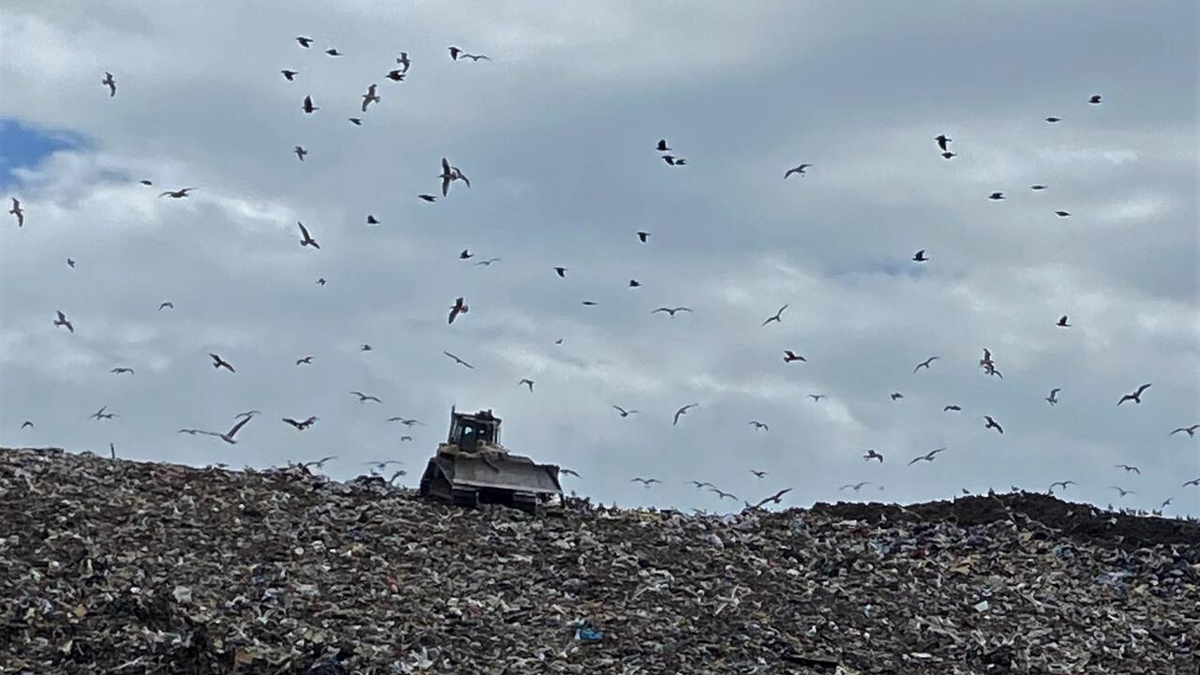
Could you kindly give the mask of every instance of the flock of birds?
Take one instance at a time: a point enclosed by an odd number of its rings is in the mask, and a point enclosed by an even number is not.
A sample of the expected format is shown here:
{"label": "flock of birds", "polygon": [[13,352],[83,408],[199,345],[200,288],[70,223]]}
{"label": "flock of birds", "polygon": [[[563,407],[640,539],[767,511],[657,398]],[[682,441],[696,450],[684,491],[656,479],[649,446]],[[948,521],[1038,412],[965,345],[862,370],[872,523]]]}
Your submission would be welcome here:
{"label": "flock of birds", "polygon": [[[416,198],[429,204],[448,197],[451,186],[460,180],[467,189],[472,184],[462,169],[441,158],[440,193],[420,193]],[[262,412],[253,409],[236,415],[232,424],[225,432],[183,427],[177,433],[212,436],[232,445],[238,443],[237,434]],[[404,82],[413,63],[408,53],[402,51],[384,77],[393,82]],[[665,163],[672,167],[687,167],[688,160],[680,155],[662,138],[653,146]],[[371,106],[382,101],[377,83],[371,83],[362,95],[358,113],[365,116]],[[1004,379],[989,349],[984,349],[979,365],[985,375]],[[465,297],[457,297],[449,308],[447,323],[451,325],[470,311]],[[312,427],[320,418],[312,414],[301,419],[284,416],[281,421],[300,433]],[[469,53],[454,45],[448,48],[451,61],[491,61],[488,55]],[[1142,403],[1142,397],[1153,384],[1145,383],[1118,398],[1116,405]],[[949,161],[958,156],[951,148],[952,139],[941,133],[933,139],[943,160]],[[706,481],[689,481],[697,490],[708,490],[721,499],[738,500],[737,496]],[[320,245],[308,227],[298,221],[300,247],[320,250]],[[755,503],[743,502],[747,508],[758,508],[770,503],[779,504],[793,488],[784,488]],[[939,447],[909,459],[907,466],[934,462],[948,448]],[[158,197],[178,200],[189,198],[197,186],[163,190]],[[18,197],[12,197],[10,211],[19,229],[26,225],[26,214]],[[805,177],[814,164],[806,162],[784,170],[783,180]],[[237,373],[234,365],[217,353],[209,353],[213,369]],[[53,326],[75,334],[75,326],[62,310],[57,310]],[[654,309],[652,314],[665,314],[671,318],[694,310],[685,306],[665,306]],[[673,414],[672,425],[677,427],[683,418],[701,404],[694,402],[679,407]],[[808,359],[790,348],[781,353],[784,364],[807,363]],[[304,96],[299,109],[307,116],[321,111],[310,94]],[[981,416],[984,430],[1005,433],[1000,421],[987,414]],[[101,81],[112,99],[118,95],[117,79],[109,71]],[[788,303],[762,321],[761,327],[782,323]],[[379,397],[358,391],[350,391],[359,403],[383,403]],[[885,463],[884,454],[868,448],[861,457],[867,462]],[[874,482],[866,480],[840,485],[840,490],[858,492]],[[916,364],[912,373],[931,369],[940,356],[934,355]],[[103,406],[88,418],[108,421],[118,416]],[[376,475],[399,460],[367,461]],[[1073,479],[1053,482],[1047,490],[1050,494],[1077,484]],[[1200,423],[1174,429],[1169,435],[1184,434],[1194,438]],[[458,366],[473,370],[475,366],[449,351],[442,352]],[[916,251],[911,260],[918,265],[930,262],[926,248]],[[387,422],[398,422],[407,427],[422,424],[418,419],[399,417],[388,418]],[[653,477],[636,477],[631,480],[648,488],[663,481]],[[1119,463],[1113,467],[1127,474],[1141,475],[1138,466]],[[296,82],[300,71],[286,68],[279,71],[287,82]],[[1056,406],[1062,387],[1054,387],[1045,399],[1048,405]],[[611,405],[620,418],[628,418],[640,411]],[[298,144],[292,149],[298,161],[304,162],[310,151]],[[320,468],[337,456],[328,456],[299,466]],[[134,368],[119,365],[109,372],[118,375],[134,375]],[[770,426],[756,419],[748,423],[755,431],[770,432]],[[301,48],[308,49],[315,43],[312,38],[301,36],[294,38]],[[1051,325],[1064,329],[1073,327],[1066,314]],[[638,230],[635,237],[642,244],[648,243],[652,233]],[[1110,486],[1121,497],[1137,493],[1118,485]],[[564,280],[570,268],[555,265],[553,273]],[[992,202],[1006,199],[1005,192],[995,191],[986,196]],[[295,360],[296,367],[313,364],[312,354]],[[523,377],[518,383],[532,393],[536,382]],[[501,260],[494,257],[476,261],[474,265],[489,266]],[[962,412],[961,405],[947,404],[942,412]],[[347,120],[356,127],[364,124],[362,116],[351,116]],[[752,475],[761,480],[769,475],[765,470],[751,469]],[[332,47],[323,52],[332,59],[344,54]],[[1103,97],[1093,94],[1086,103],[1100,106]],[[815,392],[807,396],[817,404],[827,395]],[[1182,487],[1200,486],[1200,477],[1183,482]],[[476,256],[465,248],[458,257],[465,261]],[[157,310],[174,310],[173,302],[161,302]],[[1047,124],[1059,124],[1063,118],[1052,116],[1044,118]],[[367,225],[381,224],[373,214],[366,215]],[[1161,513],[1173,500],[1168,497],[1154,513]],[[1047,190],[1047,185],[1033,184],[1029,189],[1036,192]],[[1071,217],[1069,211],[1057,210],[1053,213],[1060,218]],[[902,392],[891,392],[891,401],[904,399]],[[580,478],[577,472],[564,468],[561,474]],[[391,476],[392,481],[406,474],[402,468]],[[641,287],[641,282],[631,278],[629,288]],[[34,423],[27,419],[20,428],[33,428]],[[152,180],[140,180],[142,185],[153,186]],[[361,351],[371,351],[371,345],[362,344]],[[598,303],[586,300],[581,303],[590,307]],[[316,282],[324,287],[326,279],[322,277]],[[68,266],[74,267],[75,261],[68,258]],[[401,441],[413,440],[408,434]]]}

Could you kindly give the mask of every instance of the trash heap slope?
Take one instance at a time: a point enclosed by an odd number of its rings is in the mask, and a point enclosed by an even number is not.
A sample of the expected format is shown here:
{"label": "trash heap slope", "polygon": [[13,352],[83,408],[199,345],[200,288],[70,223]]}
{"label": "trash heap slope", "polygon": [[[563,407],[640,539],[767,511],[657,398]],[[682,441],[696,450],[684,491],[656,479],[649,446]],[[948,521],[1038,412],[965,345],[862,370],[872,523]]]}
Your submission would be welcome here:
{"label": "trash heap slope", "polygon": [[[301,470],[235,471],[124,461],[52,450],[0,450],[0,673],[248,673],[331,675],[342,673],[842,673],[948,674],[963,673],[1195,673],[1200,644],[1200,528],[1193,522],[1135,519],[1162,525],[1134,527],[1088,507],[1070,504],[1071,532],[1037,518],[1062,502],[1032,495],[966,498],[938,506],[820,505],[812,510],[754,511],[723,517],[608,509],[577,503],[533,517],[503,507],[468,511],[420,500],[375,478],[339,484]],[[1127,527],[1134,538],[1110,532]]]}

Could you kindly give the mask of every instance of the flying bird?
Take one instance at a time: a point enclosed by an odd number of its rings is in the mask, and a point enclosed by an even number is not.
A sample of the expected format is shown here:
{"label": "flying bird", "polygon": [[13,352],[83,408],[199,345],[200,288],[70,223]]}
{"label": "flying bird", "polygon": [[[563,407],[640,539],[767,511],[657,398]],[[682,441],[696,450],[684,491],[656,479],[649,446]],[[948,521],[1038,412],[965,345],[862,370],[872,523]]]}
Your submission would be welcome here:
{"label": "flying bird", "polygon": [[21,206],[20,201],[16,198],[12,198],[12,206],[8,213],[17,217],[18,227],[23,227],[24,219],[24,212]]}
{"label": "flying bird", "polygon": [[294,77],[299,73],[292,70],[284,69],[280,71],[287,81],[294,81]]}
{"label": "flying bird", "polygon": [[827,396],[823,394],[810,394],[806,396],[815,402],[819,402],[821,399]]}
{"label": "flying bird", "polygon": [[596,306],[598,303],[594,301],[586,300],[582,301],[581,300],[581,304],[585,306]]}
{"label": "flying bird", "polygon": [[1052,406],[1056,405],[1058,402],[1057,395],[1061,390],[1061,388],[1052,388],[1048,396],[1045,400]]}
{"label": "flying bird", "polygon": [[127,367],[116,367],[112,369],[111,368],[110,373],[115,374],[123,374],[127,373],[131,375],[135,373],[134,369]]}
{"label": "flying bird", "polygon": [[482,260],[478,261],[474,264],[477,266],[489,266],[492,264],[501,260],[501,258],[495,257]]}
{"label": "flying bird", "polygon": [[214,353],[210,353],[209,355],[213,361],[213,365],[214,369],[218,369],[224,367],[232,373],[236,372],[230,363],[222,359],[222,357]]}
{"label": "flying bird", "polygon": [[1030,187],[1031,190],[1036,191],[1041,191],[1047,189],[1047,186],[1042,184],[1035,184]]}
{"label": "flying bird", "polygon": [[255,415],[262,414],[262,412],[255,409],[242,412],[235,415],[235,419],[245,417],[251,417]]}
{"label": "flying bird", "polygon": [[1058,486],[1065,490],[1068,486],[1073,485],[1077,485],[1076,481],[1070,480],[1064,481],[1058,481],[1051,484],[1049,490],[1050,493],[1053,494],[1054,488]]}
{"label": "flying bird", "polygon": [[469,369],[474,369],[474,367],[460,358],[451,353],[447,351],[442,352],[448,357],[455,361],[456,363],[465,367]]}
{"label": "flying bird", "polygon": [[382,99],[376,94],[377,84],[374,83],[369,85],[367,92],[362,95],[361,111],[365,113],[370,103],[378,103]]}
{"label": "flying bird", "polygon": [[383,403],[378,397],[372,395],[368,395],[363,393],[359,391],[349,391],[350,394],[358,397],[360,403],[364,403],[368,401],[373,401],[377,403]]}
{"label": "flying bird", "polygon": [[890,396],[891,401],[896,401],[904,398],[903,394],[899,392],[893,392]]}
{"label": "flying bird", "polygon": [[1051,116],[1045,118],[1045,122],[1053,124],[1062,121],[1062,118]]}
{"label": "flying bird", "polygon": [[1102,101],[1102,95],[1096,94],[1090,97],[1088,101],[1089,104],[1100,104]]}
{"label": "flying bird", "polygon": [[324,464],[332,460],[337,459],[337,456],[326,456],[318,460],[302,463],[300,466],[303,468],[314,467],[318,468],[322,468]]}
{"label": "flying bird", "polygon": [[677,425],[680,418],[687,413],[688,410],[698,406],[698,403],[692,403],[684,406],[680,408],[675,412],[673,422],[673,426]]}
{"label": "flying bird", "polygon": [[1068,322],[1068,315],[1063,315],[1057,320],[1056,326],[1061,327],[1070,327],[1070,324]]}
{"label": "flying bird", "polygon": [[767,318],[761,325],[764,326],[772,322],[781,322],[781,316],[784,310],[785,310],[790,306],[787,304],[785,304],[773,315]]}
{"label": "flying bird", "polygon": [[309,48],[314,40],[311,38],[300,36],[301,37],[296,37],[296,41],[304,48]]}
{"label": "flying bird", "polygon": [[1183,427],[1177,428],[1168,435],[1173,435],[1180,432],[1187,433],[1188,437],[1193,437],[1198,429],[1200,429],[1200,424],[1194,424],[1188,427]]}
{"label": "flying bird", "polygon": [[464,297],[459,296],[455,301],[455,304],[450,307],[448,323],[452,324],[458,315],[467,313],[469,309],[468,305],[464,303]]}
{"label": "flying bird", "polygon": [[920,461],[933,462],[938,454],[944,451],[947,448],[942,447],[932,450],[926,454],[914,458],[907,464],[910,466]]}
{"label": "flying bird", "polygon": [[220,433],[199,430],[195,433],[214,436],[220,438],[229,444],[237,444],[235,436],[239,430],[247,424],[254,416],[247,416],[236,423],[228,432]]}
{"label": "flying bird", "polygon": [[636,477],[632,479],[631,478],[631,482],[639,482],[643,484],[647,488],[651,485],[655,483],[661,483],[660,479],[652,478],[648,478]]}
{"label": "flying bird", "polygon": [[470,254],[469,249],[465,249],[459,253],[459,260],[465,260],[475,256],[471,252]]}
{"label": "flying bird", "polygon": [[406,51],[402,51],[396,59],[396,63],[403,66],[403,72],[407,73],[411,65],[411,61]]}
{"label": "flying bird", "polygon": [[931,363],[936,360],[940,358],[939,356],[932,356],[925,360],[921,362],[914,368],[913,373],[917,372],[922,368],[930,369]]}
{"label": "flying bird", "polygon": [[301,244],[302,246],[310,246],[316,249],[320,249],[319,244],[313,239],[305,226],[298,221],[298,225],[302,235]]}
{"label": "flying bird", "polygon": [[472,59],[473,61],[484,60],[491,60],[488,56],[480,54],[479,55],[468,53],[455,46],[448,47],[451,59],[457,61],[459,57]]}
{"label": "flying bird", "polygon": [[710,487],[709,491],[717,494],[721,500],[727,498],[736,501],[737,499],[736,495],[729,493],[723,491],[719,489],[714,487]]}
{"label": "flying bird", "polygon": [[368,352],[373,350],[372,346],[364,343],[360,348],[360,351],[364,352]]}
{"label": "flying bird", "polygon": [[370,214],[368,214],[366,218],[366,224],[371,225],[378,225],[380,221],[378,221],[376,217]]}
{"label": "flying bird", "polygon": [[1190,480],[1183,483],[1181,487],[1194,486],[1200,486],[1200,478],[1195,478],[1197,479]]}
{"label": "flying bird", "polygon": [[873,459],[877,459],[881,465],[884,461],[884,456],[873,449],[868,449],[863,456],[864,460],[869,461]]}
{"label": "flying bird", "polygon": [[330,48],[324,52],[331,57],[338,57],[344,55],[335,48]]}
{"label": "flying bird", "polygon": [[442,173],[438,175],[442,180],[442,193],[443,197],[447,196],[450,183],[456,180],[464,180],[469,188],[469,182],[461,172],[457,168],[450,165],[444,156],[441,161],[442,167]]}
{"label": "flying bird", "polygon": [[1121,468],[1127,473],[1131,472],[1140,475],[1140,469],[1136,466],[1124,464],[1116,464],[1113,468]]}
{"label": "flying bird", "polygon": [[355,117],[352,117],[348,118],[348,122],[349,121],[356,126],[361,126],[362,124],[362,119],[360,118]]}
{"label": "flying bird", "polygon": [[687,160],[684,158],[678,158],[669,154],[665,154],[667,155],[662,155],[662,159],[670,166],[682,166],[687,164]]}
{"label": "flying bird", "polygon": [[1061,210],[1057,210],[1056,212],[1055,210],[1055,215],[1061,218],[1069,217],[1071,215],[1070,212],[1065,211]]}
{"label": "flying bird", "polygon": [[159,195],[160,198],[166,196],[170,197],[174,199],[179,199],[188,197],[190,192],[198,188],[193,187],[189,187],[172,191],[168,190],[163,192]]}
{"label": "flying bird", "polygon": [[791,350],[784,350],[783,355],[783,362],[788,363],[795,361],[802,361],[807,362],[807,360],[804,356],[796,354]]}
{"label": "flying bird", "polygon": [[319,417],[311,416],[300,422],[291,418],[282,418],[282,421],[292,426],[301,432],[306,429],[317,421]]}
{"label": "flying bird", "polygon": [[652,314],[662,312],[667,313],[673,318],[677,312],[693,312],[690,308],[682,306],[676,307],[667,307],[660,307],[652,311]]}
{"label": "flying bird", "polygon": [[785,181],[790,175],[796,174],[802,177],[806,175],[806,170],[813,165],[808,163],[802,163],[794,167],[786,170],[784,176]]}
{"label": "flying bird", "polygon": [[534,382],[533,380],[526,378],[522,378],[518,383],[519,386],[523,385],[528,387],[529,392],[531,393],[533,392]]}
{"label": "flying bird", "polygon": [[961,406],[955,405],[947,405],[943,407],[943,412],[956,411],[960,411],[962,410]]}
{"label": "flying bird", "polygon": [[839,487],[840,492],[851,488],[856,493],[860,491],[863,486],[871,484],[870,480],[857,483],[849,484],[845,484]]}
{"label": "flying bird", "polygon": [[400,82],[405,79],[406,75],[403,71],[398,69],[394,69],[389,71],[385,76],[387,78],[391,80],[396,82]]}
{"label": "flying bird", "polygon": [[29,428],[34,428],[34,423],[28,420],[27,420],[22,423],[20,428],[22,429]]}
{"label": "flying bird", "polygon": [[769,475],[767,471],[751,469],[750,471],[756,478],[761,480]]}
{"label": "flying bird", "polygon": [[953,140],[943,135],[945,134],[941,134],[934,138],[937,143],[940,150],[944,151],[948,151],[948,144]]}
{"label": "flying bird", "polygon": [[105,77],[101,83],[106,86],[110,89],[110,98],[115,97],[116,93],[116,85],[115,80],[112,73],[105,71]]}
{"label": "flying bird", "polygon": [[112,419],[116,414],[106,412],[108,406],[102,406],[101,408],[91,415],[90,414],[89,419],[94,419],[98,420],[103,419]]}
{"label": "flying bird", "polygon": [[1005,198],[1003,192],[992,192],[987,198],[994,201],[1002,200]]}
{"label": "flying bird", "polygon": [[559,471],[560,475],[571,476],[577,478],[581,478],[581,475],[575,471],[567,468],[560,468]]}
{"label": "flying bird", "polygon": [[1136,391],[1122,396],[1118,402],[1117,406],[1128,400],[1133,400],[1137,405],[1141,403],[1141,394],[1153,384],[1151,383],[1147,383],[1138,387]]}
{"label": "flying bird", "polygon": [[772,502],[770,503],[780,504],[783,496],[790,492],[793,488],[786,488],[775,493],[775,494],[764,499],[749,508],[760,508],[767,503]]}
{"label": "flying bird", "polygon": [[926,249],[921,249],[916,252],[911,260],[918,262],[925,262],[929,260],[929,259],[925,254]]}
{"label": "flying bird", "polygon": [[319,277],[316,283],[321,286],[325,286],[327,284],[327,280],[323,277]]}
{"label": "flying bird", "polygon": [[72,335],[74,331],[72,323],[68,320],[62,311],[56,311],[57,317],[52,324],[57,327],[59,326],[66,327]]}
{"label": "flying bird", "polygon": [[435,195],[425,194],[418,194],[418,198],[422,200],[430,203],[434,202],[438,199]]}
{"label": "flying bird", "polygon": [[565,273],[568,268],[562,267],[554,267],[556,274],[561,278],[565,278]]}
{"label": "flying bird", "polygon": [[660,139],[656,146],[656,150],[660,152],[668,152],[672,150],[665,139]]}
{"label": "flying bird", "polygon": [[704,481],[691,480],[690,483],[694,485],[696,489],[700,489],[706,487],[716,487],[711,483]]}
{"label": "flying bird", "polygon": [[635,409],[626,410],[621,407],[616,405],[610,406],[617,411],[622,418],[628,417],[630,415],[639,412]]}
{"label": "flying bird", "polygon": [[985,415],[986,424],[985,425],[985,429],[994,428],[999,432],[997,433],[1003,434],[1003,430],[1000,424],[995,421],[992,417]]}
{"label": "flying bird", "polygon": [[770,428],[767,424],[754,420],[752,420],[747,423],[755,429],[770,432]]}
{"label": "flying bird", "polygon": [[311,96],[307,95],[303,100],[302,109],[306,114],[310,114],[315,111],[321,108],[314,106],[312,101]]}
{"label": "flying bird", "polygon": [[646,243],[648,238],[651,233],[643,231],[637,231],[636,234],[641,243]]}
{"label": "flying bird", "polygon": [[945,152],[941,153],[941,157],[946,160],[950,160],[958,154],[950,151]]}
{"label": "flying bird", "polygon": [[311,365],[314,357],[311,355],[307,355],[295,361],[295,365],[298,366],[303,364],[306,365]]}
{"label": "flying bird", "polygon": [[641,286],[642,284],[638,281],[632,278],[629,282],[629,287],[632,288],[636,288]]}
{"label": "flying bird", "polygon": [[300,161],[304,161],[305,156],[308,154],[308,151],[300,145],[296,145],[294,148],[294,152]]}
{"label": "flying bird", "polygon": [[1117,490],[1119,493],[1119,497],[1123,498],[1128,495],[1132,494],[1136,495],[1136,492],[1129,490],[1124,489],[1118,486],[1107,486],[1111,489]]}
{"label": "flying bird", "polygon": [[404,463],[399,460],[391,460],[381,461],[375,460],[373,461],[369,461],[362,463],[365,465],[374,467],[374,470],[381,471],[385,470],[387,466],[395,464],[396,466]]}

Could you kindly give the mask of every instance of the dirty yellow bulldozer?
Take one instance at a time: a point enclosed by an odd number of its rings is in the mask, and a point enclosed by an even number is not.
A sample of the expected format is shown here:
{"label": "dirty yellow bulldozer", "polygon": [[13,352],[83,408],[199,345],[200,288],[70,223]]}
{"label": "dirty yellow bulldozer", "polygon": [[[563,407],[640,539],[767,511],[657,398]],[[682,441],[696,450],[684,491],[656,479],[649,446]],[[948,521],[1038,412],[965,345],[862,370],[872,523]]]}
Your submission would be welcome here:
{"label": "dirty yellow bulldozer", "polygon": [[422,496],[430,496],[456,505],[474,507],[482,503],[500,504],[531,512],[540,504],[562,495],[558,465],[534,463],[531,458],[509,453],[500,443],[501,420],[493,415],[490,409],[471,414],[457,412],[452,406],[449,432],[446,442],[440,444],[434,457],[430,459],[420,481],[419,492]]}

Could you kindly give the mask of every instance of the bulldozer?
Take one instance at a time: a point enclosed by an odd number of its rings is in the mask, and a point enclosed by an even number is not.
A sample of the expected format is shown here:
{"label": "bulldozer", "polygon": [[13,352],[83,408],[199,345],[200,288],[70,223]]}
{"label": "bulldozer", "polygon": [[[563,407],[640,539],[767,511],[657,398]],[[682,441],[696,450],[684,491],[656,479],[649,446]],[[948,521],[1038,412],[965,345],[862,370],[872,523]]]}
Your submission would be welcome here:
{"label": "bulldozer", "polygon": [[500,443],[501,420],[488,409],[471,414],[459,412],[452,406],[447,441],[438,445],[435,456],[430,458],[420,481],[419,494],[461,506],[475,507],[481,504],[499,504],[533,512],[538,506],[562,495],[558,465],[538,464],[528,457],[509,453]]}

